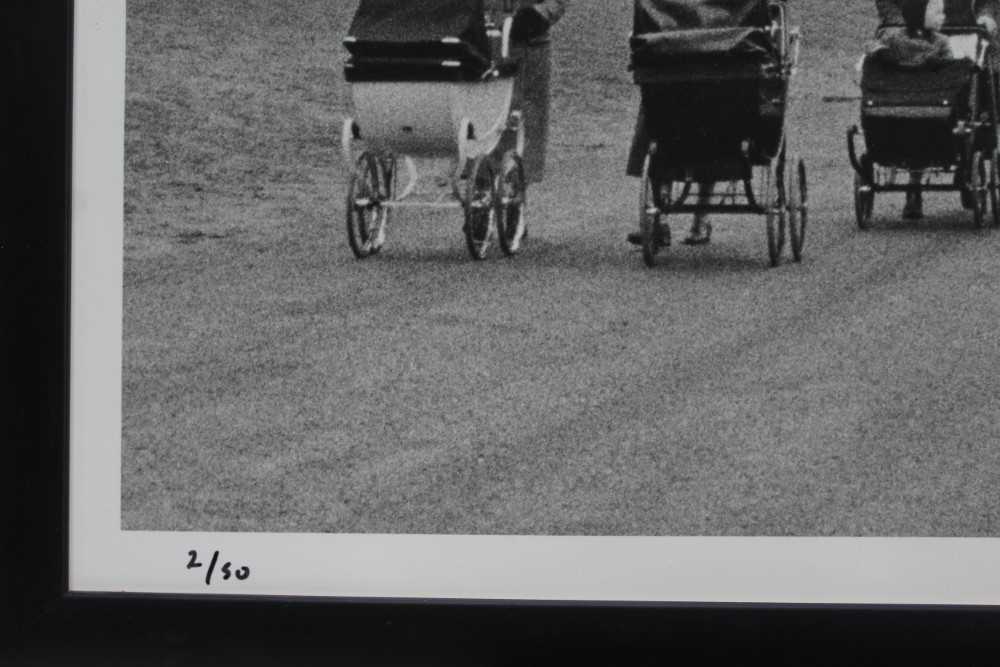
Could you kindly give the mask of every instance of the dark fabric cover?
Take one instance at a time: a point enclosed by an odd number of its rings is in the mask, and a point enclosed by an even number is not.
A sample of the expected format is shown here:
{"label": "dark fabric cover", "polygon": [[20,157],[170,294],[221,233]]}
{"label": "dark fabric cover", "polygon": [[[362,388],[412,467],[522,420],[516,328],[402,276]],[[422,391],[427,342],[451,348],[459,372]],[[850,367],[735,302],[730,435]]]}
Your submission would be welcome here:
{"label": "dark fabric cover", "polygon": [[[956,122],[970,117],[970,87],[974,77],[974,66],[969,60],[952,60],[938,66],[915,69],[901,67],[880,57],[876,53],[866,59],[862,71],[862,95],[861,112],[866,148],[870,157],[878,164],[915,169],[953,166],[961,160],[962,143],[953,133]],[[913,108],[932,109],[950,109],[950,113],[938,118],[907,118],[881,115],[897,113],[900,117]],[[993,142],[988,140],[992,132],[984,131],[976,143],[991,150]],[[983,94],[989,94],[984,84]]]}
{"label": "dark fabric cover", "polygon": [[631,45],[634,51],[643,51],[668,55],[691,54],[725,54],[770,52],[770,40],[755,27],[736,27],[734,28],[718,28],[694,29],[672,32],[649,33],[633,37]]}
{"label": "dark fabric cover", "polygon": [[861,86],[864,107],[871,106],[927,106],[950,105],[957,108],[961,106],[968,96],[968,87],[974,67],[971,61],[963,59],[946,61],[937,66],[916,69],[901,67],[880,57],[881,51],[867,57],[863,65]]}
{"label": "dark fabric cover", "polygon": [[[485,25],[484,0],[361,0],[350,26],[345,44],[352,57],[345,71],[348,81],[394,79],[417,80],[471,79],[481,75],[490,68],[490,48]],[[458,69],[441,67],[444,61],[457,61],[461,65]],[[458,43],[444,43],[444,38],[456,38]]]}
{"label": "dark fabric cover", "polygon": [[688,165],[739,157],[743,142],[749,142],[751,160],[756,163],[764,163],[774,156],[779,144],[784,117],[787,81],[779,77],[759,78],[727,81],[724,85],[708,80],[644,84],[640,86],[642,106],[648,136],[659,144],[663,158],[670,164]]}
{"label": "dark fabric cover", "polygon": [[488,49],[486,38],[484,17],[485,13],[483,0],[361,0],[347,34],[360,42],[391,43],[435,43],[446,37],[456,37],[485,54]]}
{"label": "dark fabric cover", "polygon": [[757,59],[762,60],[776,53],[769,36],[759,29],[771,24],[767,0],[634,0],[635,16],[631,44],[632,54],[631,67],[635,69],[676,61],[688,62],[700,60],[733,57],[744,61]]}
{"label": "dark fabric cover", "polygon": [[961,158],[962,142],[955,138],[952,124],[945,121],[935,120],[862,116],[862,126],[865,136],[865,146],[867,154],[877,165],[919,170],[931,167],[947,167],[958,164]]}
{"label": "dark fabric cover", "polygon": [[771,25],[768,0],[635,0],[634,32],[631,44],[634,79],[640,86],[645,133],[659,145],[658,160],[664,168],[697,166],[713,174],[718,166],[739,162],[746,141],[752,163],[764,164],[774,157],[780,143],[788,82],[778,66],[778,53],[764,27]]}
{"label": "dark fabric cover", "polygon": [[728,28],[752,26],[767,26],[770,22],[767,0],[635,0],[633,33],[637,35],[649,33],[702,28]]}

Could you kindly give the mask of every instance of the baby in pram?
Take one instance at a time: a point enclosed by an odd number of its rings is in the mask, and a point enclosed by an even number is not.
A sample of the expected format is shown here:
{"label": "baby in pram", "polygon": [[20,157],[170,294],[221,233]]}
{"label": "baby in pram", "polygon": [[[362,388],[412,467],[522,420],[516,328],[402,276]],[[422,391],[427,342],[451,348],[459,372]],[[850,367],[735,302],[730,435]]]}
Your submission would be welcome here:
{"label": "baby in pram", "polygon": [[905,30],[885,33],[874,50],[884,59],[902,67],[917,67],[932,66],[936,63],[953,57],[949,41],[940,31],[944,25],[945,17],[943,0],[903,0],[901,8],[905,24]]}
{"label": "baby in pram", "polygon": [[[876,57],[885,62],[907,69],[935,68],[957,57],[948,39],[941,31],[947,20],[944,0],[900,0],[896,3],[904,24],[904,29],[887,29],[880,31],[879,40],[869,52],[869,57]],[[903,210],[903,217],[907,219],[920,219],[923,215],[922,194],[921,190],[923,171],[913,169],[910,173],[910,185]],[[956,177],[961,178],[960,172]]]}

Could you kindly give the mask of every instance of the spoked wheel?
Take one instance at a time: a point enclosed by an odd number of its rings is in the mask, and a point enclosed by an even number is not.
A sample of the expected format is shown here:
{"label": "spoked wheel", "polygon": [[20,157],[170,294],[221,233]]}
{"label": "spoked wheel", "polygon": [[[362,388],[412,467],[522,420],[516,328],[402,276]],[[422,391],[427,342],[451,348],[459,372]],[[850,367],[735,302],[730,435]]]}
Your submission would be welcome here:
{"label": "spoked wheel", "polygon": [[482,155],[476,158],[466,183],[466,191],[463,201],[465,220],[463,228],[467,249],[474,260],[484,260],[497,231],[498,203],[499,203],[497,169],[493,159],[488,155]]}
{"label": "spoked wheel", "polygon": [[861,160],[862,170],[866,173],[866,177],[856,171],[854,179],[854,199],[856,222],[859,229],[863,231],[871,228],[873,214],[875,193],[871,185],[871,177],[873,173],[873,168],[870,160],[864,155]]}
{"label": "spoked wheel", "polygon": [[513,149],[505,154],[501,165],[499,185],[499,209],[497,217],[497,233],[501,250],[508,256],[516,254],[520,249],[522,240],[526,231],[526,180],[522,159]]}
{"label": "spoked wheel", "polygon": [[808,194],[805,162],[799,159],[791,161],[792,173],[788,181],[788,226],[791,248],[794,261],[801,262],[808,216]]}
{"label": "spoked wheel", "polygon": [[990,215],[990,222],[995,227],[1000,226],[1000,165],[997,164],[1000,159],[1000,151],[994,150],[991,155],[989,163],[989,179],[988,183]]}
{"label": "spoked wheel", "polygon": [[985,159],[981,151],[974,151],[969,166],[969,182],[968,189],[971,196],[973,219],[976,227],[983,228],[988,224],[986,215],[989,198],[988,193],[988,167]]}
{"label": "spoked wheel", "polygon": [[346,220],[349,245],[356,258],[363,259],[378,253],[385,242],[385,228],[388,212],[383,203],[388,194],[385,172],[377,156],[369,152],[364,152],[358,157],[355,170],[350,181],[346,203]]}
{"label": "spoked wheel", "polygon": [[654,183],[651,166],[653,153],[649,152],[646,156],[643,169],[642,182],[639,205],[639,227],[642,238],[641,247],[643,260],[647,267],[654,267],[656,260],[656,256],[665,244],[665,235],[669,233],[662,221],[663,216],[657,191],[661,184]]}
{"label": "spoked wheel", "polygon": [[787,201],[785,183],[785,174],[788,167],[784,146],[777,156],[765,170],[764,183],[761,191],[764,196],[762,203],[766,211],[765,220],[768,254],[770,266],[775,267],[779,265],[785,241],[785,233],[787,206]]}

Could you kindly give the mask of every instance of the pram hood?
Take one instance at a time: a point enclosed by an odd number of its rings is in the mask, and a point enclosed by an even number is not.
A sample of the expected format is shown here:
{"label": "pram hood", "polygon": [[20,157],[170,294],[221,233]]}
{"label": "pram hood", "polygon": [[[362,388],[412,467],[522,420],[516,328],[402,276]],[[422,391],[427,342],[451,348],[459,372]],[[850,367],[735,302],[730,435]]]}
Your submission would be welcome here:
{"label": "pram hood", "polygon": [[634,67],[673,56],[690,55],[726,55],[754,53],[762,55],[773,51],[769,39],[760,33],[759,29],[770,24],[767,0],[635,0],[632,45]]}
{"label": "pram hood", "polygon": [[486,27],[483,0],[361,0],[344,41],[351,57],[344,70],[347,81],[418,81],[475,80],[489,70],[493,61]]}
{"label": "pram hood", "polygon": [[351,54],[363,49],[367,43],[394,46],[439,44],[446,38],[456,38],[470,51],[486,60],[490,50],[485,24],[484,0],[421,0],[417,2],[402,0],[361,0],[348,31],[348,39],[344,41]]}

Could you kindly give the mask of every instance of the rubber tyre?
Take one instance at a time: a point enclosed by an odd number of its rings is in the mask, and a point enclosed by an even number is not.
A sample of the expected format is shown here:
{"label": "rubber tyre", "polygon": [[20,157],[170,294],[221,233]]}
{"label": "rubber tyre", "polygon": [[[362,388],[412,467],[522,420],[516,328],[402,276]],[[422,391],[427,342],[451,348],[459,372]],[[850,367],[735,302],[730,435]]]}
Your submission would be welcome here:
{"label": "rubber tyre", "polygon": [[[855,218],[858,229],[864,231],[871,229],[874,207],[875,192],[870,189],[869,180],[864,177],[859,173],[855,173],[854,182],[854,198]],[[867,172],[871,173],[870,166]],[[866,165],[863,160],[862,165]]]}
{"label": "rubber tyre", "polygon": [[767,173],[764,191],[767,198],[764,203],[765,211],[765,225],[769,265],[776,268],[780,263],[785,241],[787,208],[788,203],[785,174],[787,166],[787,155],[783,146],[778,155],[767,168]]}
{"label": "rubber tyre", "polygon": [[364,259],[378,253],[384,244],[385,225],[387,218],[387,210],[382,204],[385,193],[383,170],[378,158],[373,153],[365,152],[358,156],[355,170],[350,179],[346,201],[346,223],[349,246],[357,259]]}
{"label": "rubber tyre", "polygon": [[989,196],[990,218],[993,227],[1000,227],[1000,151],[994,150],[992,153],[989,168]]}
{"label": "rubber tyre", "polygon": [[501,250],[507,257],[519,253],[526,230],[526,195],[527,185],[522,158],[512,149],[505,154],[501,164],[499,184],[499,211],[497,217],[497,234]]}
{"label": "rubber tyre", "polygon": [[795,262],[801,261],[808,218],[808,195],[806,167],[803,161],[801,159],[792,162],[794,169],[792,175],[788,180],[789,184],[788,197],[788,228],[792,255]]}
{"label": "rubber tyre", "polygon": [[974,151],[969,166],[970,173],[968,186],[971,197],[973,220],[976,228],[983,228],[989,225],[987,211],[989,198],[988,191],[988,168],[987,163],[981,151]]}
{"label": "rubber tyre", "polygon": [[463,205],[465,216],[463,228],[468,252],[474,260],[481,260],[486,257],[497,231],[497,217],[499,212],[498,181],[497,168],[493,159],[487,155],[480,155],[475,161],[467,179]]}
{"label": "rubber tyre", "polygon": [[639,202],[639,228],[642,239],[641,244],[642,257],[646,266],[652,268],[656,263],[656,257],[663,246],[663,212],[657,204],[655,192],[657,185],[653,181],[651,173],[652,153],[648,153],[644,161]]}

